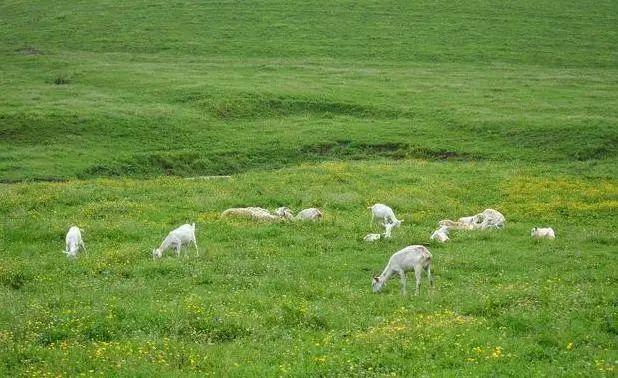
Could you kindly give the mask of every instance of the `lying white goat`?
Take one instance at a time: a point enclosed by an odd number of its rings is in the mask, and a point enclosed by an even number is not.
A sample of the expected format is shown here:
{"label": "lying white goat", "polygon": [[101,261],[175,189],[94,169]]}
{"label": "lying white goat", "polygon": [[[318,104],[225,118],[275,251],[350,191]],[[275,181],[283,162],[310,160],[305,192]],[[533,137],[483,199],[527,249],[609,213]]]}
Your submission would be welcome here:
{"label": "lying white goat", "polygon": [[82,237],[80,228],[76,226],[71,226],[66,234],[65,243],[65,249],[64,253],[67,254],[67,257],[76,257],[80,247],[86,252],[86,249]]}
{"label": "lying white goat", "polygon": [[241,217],[248,218],[256,220],[265,221],[274,221],[282,219],[280,216],[274,215],[267,210],[263,208],[255,207],[248,207],[244,208],[231,208],[224,211],[221,215],[223,217]]}
{"label": "lying white goat", "polygon": [[294,215],[291,210],[287,207],[279,207],[279,208],[275,210],[273,214],[281,218],[286,219],[293,219],[294,217]]}
{"label": "lying white goat", "polygon": [[317,220],[321,218],[322,218],[323,214],[319,209],[315,208],[309,208],[301,211],[297,214],[295,219],[298,220]]}
{"label": "lying white goat", "polygon": [[492,209],[485,209],[483,212],[476,215],[477,219],[477,225],[480,220],[480,229],[497,228],[502,228],[505,223],[505,217],[501,213],[496,210]]}
{"label": "lying white goat", "polygon": [[406,271],[415,270],[416,286],[415,294],[418,295],[421,281],[422,271],[425,270],[429,280],[430,286],[433,286],[433,280],[431,274],[432,255],[427,248],[421,245],[413,245],[404,248],[392,255],[386,267],[381,275],[373,278],[372,283],[373,292],[379,292],[385,286],[386,282],[393,274],[399,274],[402,286],[402,294],[406,295]]}
{"label": "lying white goat", "polygon": [[546,228],[542,228],[534,227],[531,231],[531,237],[538,239],[544,238],[551,239],[555,239],[555,234],[553,228],[550,227]]}
{"label": "lying white goat", "polygon": [[437,224],[441,227],[445,226],[446,227],[450,230],[451,229],[468,230],[472,230],[473,228],[472,224],[464,223],[460,221],[454,221],[447,219],[443,220],[442,220]]}
{"label": "lying white goat", "polygon": [[196,256],[199,256],[199,252],[195,235],[195,223],[191,224],[185,224],[173,230],[168,234],[159,247],[152,252],[153,258],[161,258],[163,253],[164,252],[169,249],[174,248],[177,256],[180,256],[180,252],[183,245],[188,245],[192,242],[196,249]]}
{"label": "lying white goat", "polygon": [[[505,217],[501,213],[496,210],[492,209],[486,209],[480,213],[473,216],[462,217],[457,220],[459,224],[469,225],[473,229],[478,229],[501,228],[505,225]],[[446,221],[441,221],[440,224],[441,224]]]}
{"label": "lying white goat", "polygon": [[381,239],[382,238],[382,234],[372,233],[368,234],[363,238],[364,241],[369,242],[373,242]]}
{"label": "lying white goat", "polygon": [[393,223],[399,226],[404,220],[398,220],[395,215],[393,210],[390,207],[383,204],[375,204],[367,209],[369,209],[372,211],[372,216],[370,225],[374,225],[373,224],[375,220],[383,220],[385,224],[388,223]]}
{"label": "lying white goat", "polygon": [[448,235],[449,233],[449,228],[446,226],[441,226],[440,228],[433,232],[433,233],[430,238],[431,240],[435,240],[444,243],[450,240]]}
{"label": "lying white goat", "polygon": [[470,226],[471,229],[473,225],[477,223],[477,216],[466,216],[468,217],[463,217],[459,218],[457,223],[466,225]]}

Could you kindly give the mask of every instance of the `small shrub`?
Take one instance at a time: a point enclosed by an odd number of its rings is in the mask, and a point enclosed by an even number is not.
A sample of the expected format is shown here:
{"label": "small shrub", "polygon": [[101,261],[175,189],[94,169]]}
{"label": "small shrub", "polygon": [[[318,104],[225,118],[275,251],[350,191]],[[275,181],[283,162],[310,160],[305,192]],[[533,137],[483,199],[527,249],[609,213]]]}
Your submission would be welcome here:
{"label": "small shrub", "polygon": [[40,55],[44,53],[39,49],[35,47],[31,46],[27,46],[23,48],[17,50],[17,52],[23,55],[29,56],[30,55]]}
{"label": "small shrub", "polygon": [[39,344],[46,346],[54,343],[68,339],[71,335],[65,329],[57,328],[52,328],[44,330],[39,336],[38,339]]}
{"label": "small shrub", "polygon": [[216,317],[211,319],[204,318],[200,317],[200,318],[191,319],[186,326],[182,327],[180,333],[184,335],[188,335],[196,340],[207,341],[213,343],[220,343],[229,342],[241,337],[248,335],[248,331],[240,325],[230,321],[226,321]]}
{"label": "small shrub", "polygon": [[83,332],[83,336],[86,340],[101,341],[108,341],[112,340],[112,334],[109,329],[111,324],[104,324],[96,322],[87,327]]}
{"label": "small shrub", "polygon": [[59,73],[61,74],[57,74],[53,80],[53,83],[56,85],[66,85],[70,83],[70,80],[66,74],[65,74]]}
{"label": "small shrub", "polygon": [[6,272],[1,272],[3,273],[0,277],[0,283],[5,286],[15,290],[22,288],[29,279],[29,278],[24,272],[20,271],[10,271]]}

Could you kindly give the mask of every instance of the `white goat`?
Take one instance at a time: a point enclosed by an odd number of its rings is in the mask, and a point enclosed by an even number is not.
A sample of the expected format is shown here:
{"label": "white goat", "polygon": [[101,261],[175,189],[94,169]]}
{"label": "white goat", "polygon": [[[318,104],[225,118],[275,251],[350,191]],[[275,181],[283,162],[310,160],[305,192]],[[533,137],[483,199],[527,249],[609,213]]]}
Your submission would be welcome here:
{"label": "white goat", "polygon": [[383,235],[375,233],[369,233],[371,234],[367,234],[363,239],[364,241],[369,242],[373,242],[381,239]]}
{"label": "white goat", "polygon": [[181,247],[184,245],[188,245],[192,242],[196,249],[196,256],[199,256],[199,252],[195,235],[195,223],[191,224],[185,224],[173,230],[168,234],[159,247],[152,252],[153,258],[161,258],[163,253],[170,248],[174,248],[177,256],[180,256]]}
{"label": "white goat", "polygon": [[65,248],[64,253],[67,254],[67,257],[76,257],[80,247],[85,251],[86,251],[85,245],[83,241],[80,228],[76,226],[71,226],[68,231],[65,238]]}
{"label": "white goat", "polygon": [[476,216],[471,216],[463,217],[459,218],[457,223],[467,225],[471,227],[471,229],[473,225],[477,223],[477,216],[475,215]]}
{"label": "white goat", "polygon": [[448,235],[449,233],[449,228],[446,226],[441,226],[440,228],[433,232],[433,233],[430,238],[431,240],[435,240],[444,243],[450,240]]}
{"label": "white goat", "polygon": [[[476,215],[459,218],[458,223],[468,225],[472,227],[472,229],[478,229],[501,228],[504,226],[506,218],[501,213],[496,210],[492,209],[485,209],[484,211]],[[441,221],[441,223],[445,221]]]}
{"label": "white goat", "polygon": [[263,208],[255,207],[248,207],[244,208],[231,208],[224,211],[221,215],[223,217],[241,217],[248,218],[256,220],[265,221],[273,221],[280,220],[281,217],[272,214],[267,210]]}
{"label": "white goat", "polygon": [[287,207],[280,207],[274,211],[273,214],[281,218],[286,219],[293,219],[294,217],[294,215],[291,210]]}
{"label": "white goat", "polygon": [[555,233],[552,227],[545,228],[541,228],[535,227],[531,230],[531,237],[538,239],[544,238],[551,239],[555,239]]}
{"label": "white goat", "polygon": [[322,218],[323,214],[319,209],[315,208],[310,208],[302,210],[296,215],[296,220],[317,220],[321,218]]}
{"label": "white goat", "polygon": [[415,270],[416,286],[415,294],[418,295],[421,281],[422,271],[425,270],[429,280],[430,286],[433,286],[433,280],[431,274],[432,256],[428,249],[421,245],[414,245],[406,247],[392,255],[386,267],[380,276],[374,277],[372,281],[373,293],[379,292],[385,285],[392,275],[399,274],[402,286],[402,294],[406,295],[406,271]]}
{"label": "white goat", "polygon": [[438,225],[441,227],[445,226],[446,227],[450,230],[451,229],[468,230],[472,230],[473,228],[472,224],[465,223],[460,221],[454,221],[447,219],[439,221]]}
{"label": "white goat", "polygon": [[385,232],[383,235],[384,238],[391,238],[393,229],[400,226],[401,222],[402,221],[398,221],[394,223],[384,223],[385,231]]}
{"label": "white goat", "polygon": [[383,220],[385,224],[388,223],[395,223],[398,227],[404,220],[398,220],[395,215],[393,210],[388,206],[379,203],[367,208],[371,210],[372,214],[370,225],[372,225],[376,219]]}
{"label": "white goat", "polygon": [[502,228],[505,223],[505,217],[501,213],[496,210],[492,209],[485,209],[483,212],[476,215],[477,219],[477,224],[480,220],[480,229],[497,228]]}
{"label": "white goat", "polygon": [[371,242],[376,241],[382,239],[390,239],[392,236],[392,231],[394,228],[399,226],[399,223],[384,223],[385,229],[385,233],[382,234],[378,234],[374,233],[368,234],[363,238],[364,241]]}

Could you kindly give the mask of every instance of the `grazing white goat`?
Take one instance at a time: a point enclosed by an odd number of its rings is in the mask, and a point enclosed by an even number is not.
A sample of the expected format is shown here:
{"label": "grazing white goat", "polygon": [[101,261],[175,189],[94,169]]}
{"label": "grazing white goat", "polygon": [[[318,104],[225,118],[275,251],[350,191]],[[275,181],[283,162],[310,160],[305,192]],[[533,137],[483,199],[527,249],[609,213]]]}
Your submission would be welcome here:
{"label": "grazing white goat", "polygon": [[244,208],[231,208],[224,211],[221,215],[223,217],[241,217],[248,218],[256,220],[265,221],[271,221],[280,220],[281,217],[272,214],[267,210],[263,208],[255,207],[248,207]]}
{"label": "grazing white goat", "polygon": [[65,238],[65,249],[64,253],[67,254],[67,257],[76,257],[80,247],[85,251],[86,251],[85,245],[83,241],[80,228],[76,226],[71,226],[68,231]]}
{"label": "grazing white goat", "polygon": [[440,228],[433,232],[433,233],[430,238],[431,240],[435,240],[444,243],[450,240],[448,235],[449,233],[449,228],[446,226],[441,226]]}
{"label": "grazing white goat", "polygon": [[390,207],[379,203],[367,208],[372,211],[372,216],[370,225],[372,225],[376,219],[383,220],[385,224],[388,223],[395,223],[398,227],[404,220],[398,220],[395,215],[393,211]]}
{"label": "grazing white goat", "polygon": [[373,242],[381,239],[383,235],[375,233],[369,233],[371,234],[367,234],[363,239],[364,241],[369,242]]}
{"label": "grazing white goat", "polygon": [[322,218],[323,214],[319,209],[315,208],[309,208],[301,211],[297,214],[296,219],[299,220],[317,220],[321,218]]}
{"label": "grazing white goat", "polygon": [[180,256],[181,246],[193,243],[196,249],[196,256],[199,256],[199,252],[195,235],[195,223],[191,224],[185,224],[173,230],[168,234],[159,247],[152,252],[153,258],[161,258],[163,253],[164,252],[169,249],[174,248],[177,256]]}
{"label": "grazing white goat", "polygon": [[433,286],[433,280],[431,274],[432,255],[427,248],[421,245],[413,245],[406,247],[392,255],[386,267],[380,276],[374,277],[372,281],[373,293],[379,292],[385,286],[386,282],[393,274],[399,274],[401,281],[402,287],[401,291],[404,296],[406,293],[406,271],[415,270],[416,286],[415,294],[418,295],[421,281],[422,271],[425,270],[429,280],[430,286]]}
{"label": "grazing white goat", "polygon": [[531,231],[531,237],[538,239],[544,238],[551,239],[555,239],[555,234],[553,228],[550,227],[546,228],[542,228],[534,227]]}
{"label": "grazing white goat", "polygon": [[280,207],[274,211],[274,215],[284,219],[293,219],[294,217],[294,215],[291,210],[287,207]]}
{"label": "grazing white goat", "polygon": [[464,223],[460,221],[454,221],[447,219],[446,220],[442,220],[438,223],[440,227],[446,227],[450,230],[451,229],[472,230],[473,228],[472,224],[470,224]]}

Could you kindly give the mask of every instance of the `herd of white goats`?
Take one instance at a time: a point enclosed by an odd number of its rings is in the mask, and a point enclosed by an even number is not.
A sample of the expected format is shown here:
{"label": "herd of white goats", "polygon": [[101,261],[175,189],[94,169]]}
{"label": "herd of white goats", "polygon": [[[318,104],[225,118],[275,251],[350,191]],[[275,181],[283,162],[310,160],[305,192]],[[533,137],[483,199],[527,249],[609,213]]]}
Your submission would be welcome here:
{"label": "herd of white goats", "polygon": [[[374,293],[380,291],[391,276],[397,274],[401,277],[402,293],[406,294],[406,272],[414,270],[416,279],[416,292],[418,296],[422,272],[425,270],[431,287],[433,283],[431,272],[432,255],[426,247],[421,245],[413,245],[404,248],[391,256],[386,267],[380,276],[373,277],[372,285]],[[468,230],[499,229],[504,226],[505,218],[501,213],[493,209],[487,209],[482,212],[473,216],[463,217],[456,221],[448,220],[440,220],[438,229],[432,233],[429,239],[443,243],[449,240],[449,230],[453,229]],[[273,212],[257,207],[227,209],[222,213],[222,217],[240,217],[263,221],[295,220],[306,221],[312,221],[319,220],[323,215],[319,209],[311,208],[303,210],[295,216],[289,208],[281,207]],[[161,258],[163,253],[168,250],[174,250],[178,257],[183,246],[194,245],[198,256],[199,252],[195,235],[195,223],[183,225],[173,230],[165,237],[160,246],[152,251],[153,258]],[[399,227],[403,221],[396,218],[394,212],[390,207],[383,204],[376,204],[368,208],[372,213],[371,224],[380,219],[386,231],[382,234],[368,234],[362,239],[368,242],[391,237],[393,229]],[[67,233],[65,251],[68,257],[76,257],[80,248],[85,249],[80,227],[72,226]],[[555,235],[553,228],[540,228],[536,227],[531,230],[531,237],[539,239],[543,238],[554,239]]]}

